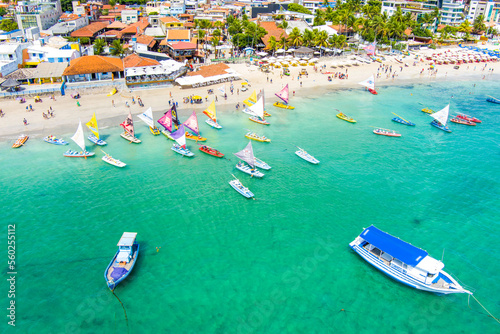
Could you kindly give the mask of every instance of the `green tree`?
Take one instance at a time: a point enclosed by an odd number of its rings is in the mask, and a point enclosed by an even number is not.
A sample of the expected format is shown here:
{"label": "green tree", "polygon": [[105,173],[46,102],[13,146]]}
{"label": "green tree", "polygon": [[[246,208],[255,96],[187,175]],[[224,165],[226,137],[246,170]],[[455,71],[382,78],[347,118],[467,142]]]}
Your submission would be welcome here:
{"label": "green tree", "polygon": [[470,38],[470,33],[472,30],[472,28],[468,20],[465,20],[459,25],[458,30],[458,31],[464,33],[465,36],[464,37],[465,40],[469,40]]}
{"label": "green tree", "polygon": [[220,40],[219,38],[214,36],[215,37],[212,37],[210,41],[211,41],[211,43],[215,50],[215,57],[218,58],[219,52],[218,48],[216,47],[220,45]]}
{"label": "green tree", "polygon": [[298,4],[292,3],[291,2],[288,6],[288,10],[290,11],[302,13],[307,14],[311,14],[311,11],[307,9],[303,6]]}
{"label": "green tree", "polygon": [[[315,15],[314,21],[313,22],[313,26],[320,26],[325,24],[325,12],[321,10],[316,10]],[[327,1],[329,0],[324,0]]]}
{"label": "green tree", "polygon": [[154,15],[159,15],[159,13],[155,11],[151,12],[148,14],[149,16]]}
{"label": "green tree", "polygon": [[278,41],[277,41],[275,36],[271,36],[269,40],[269,46],[268,44],[269,49],[273,51],[273,57],[275,53],[275,52],[278,48]]}
{"label": "green tree", "polygon": [[321,31],[316,35],[315,44],[316,46],[320,47],[320,56],[322,52],[322,48],[327,48],[329,45],[328,41],[329,37],[327,32],[325,31]]}
{"label": "green tree", "polygon": [[108,3],[113,9],[116,4],[116,1],[114,0],[109,0]]}
{"label": "green tree", "polygon": [[93,45],[94,47],[94,53],[95,55],[99,55],[103,53],[104,51],[104,47],[106,46],[106,42],[102,39],[96,39]]}
{"label": "green tree", "polygon": [[125,54],[125,50],[123,47],[123,46],[120,41],[120,40],[115,39],[117,40],[113,40],[111,47],[110,53],[115,56],[119,56],[121,58]]}
{"label": "green tree", "polygon": [[3,15],[7,14],[7,10],[3,7],[1,7],[0,10],[0,16],[5,16]]}
{"label": "green tree", "polygon": [[290,33],[289,37],[288,38],[290,45],[297,47],[297,46],[301,46],[303,42],[302,35],[300,31],[296,26]]}
{"label": "green tree", "polygon": [[4,20],[0,21],[0,30],[7,32],[18,29],[18,27],[17,23],[12,20],[6,19],[2,19]]}
{"label": "green tree", "polygon": [[285,30],[287,29],[289,25],[287,21],[283,20],[277,27],[282,29]]}
{"label": "green tree", "polygon": [[70,0],[61,0],[61,7],[63,12],[68,11],[72,12],[73,10],[72,5],[72,1]]}
{"label": "green tree", "polygon": [[473,32],[476,34],[480,34],[481,32],[485,32],[487,28],[485,24],[484,23],[484,15],[480,15],[474,19],[473,26]]}
{"label": "green tree", "polygon": [[314,43],[314,35],[312,31],[308,29],[305,29],[302,35],[303,45],[308,47],[313,45],[312,44]]}
{"label": "green tree", "polygon": [[278,45],[279,47],[285,49],[283,50],[287,50],[287,39],[285,35],[285,34],[282,33],[280,36],[280,39],[278,41]]}

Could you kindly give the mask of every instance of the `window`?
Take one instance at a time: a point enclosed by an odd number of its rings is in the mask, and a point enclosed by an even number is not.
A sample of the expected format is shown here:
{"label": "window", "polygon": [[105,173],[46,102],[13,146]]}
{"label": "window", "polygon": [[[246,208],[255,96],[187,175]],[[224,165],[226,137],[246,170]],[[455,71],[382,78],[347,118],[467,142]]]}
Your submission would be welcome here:
{"label": "window", "polygon": [[50,63],[54,63],[55,61],[55,59],[54,58],[50,58],[48,59]]}

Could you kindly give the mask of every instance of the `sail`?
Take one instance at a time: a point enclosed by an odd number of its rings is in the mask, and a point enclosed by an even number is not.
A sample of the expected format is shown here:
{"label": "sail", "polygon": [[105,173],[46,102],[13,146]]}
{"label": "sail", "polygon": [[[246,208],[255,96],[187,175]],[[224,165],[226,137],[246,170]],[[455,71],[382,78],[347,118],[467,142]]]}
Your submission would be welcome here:
{"label": "sail", "polygon": [[243,150],[233,154],[236,156],[246,162],[253,168],[255,163],[255,159],[251,142],[250,140],[249,142],[245,148]]}
{"label": "sail", "polygon": [[248,108],[253,114],[259,117],[263,120],[264,120],[264,104],[263,97],[260,97],[257,102],[253,105]]}
{"label": "sail", "polygon": [[249,96],[248,100],[254,103],[257,101],[257,95],[255,90],[254,90],[250,97]]}
{"label": "sail", "polygon": [[184,125],[188,128],[194,132],[198,135],[199,135],[199,131],[197,118],[196,113],[194,110],[192,114],[183,124]]}
{"label": "sail", "polygon": [[95,136],[99,139],[98,126],[95,114],[95,111],[91,119],[86,125]]}
{"label": "sail", "polygon": [[79,125],[77,130],[71,139],[84,151],[85,151],[85,146],[84,135],[82,125],[80,120]]}
{"label": "sail", "polygon": [[262,89],[257,95],[257,99],[258,99],[262,97],[264,105],[265,105],[265,98],[264,89]]}
{"label": "sail", "polygon": [[276,96],[284,101],[284,103],[288,104],[289,98],[289,92],[288,83],[280,92],[275,94]]}
{"label": "sail", "polygon": [[181,147],[186,148],[186,144],[185,129],[183,123],[176,131],[171,134],[171,136]]}
{"label": "sail", "polygon": [[176,111],[176,106],[174,103],[171,109],[170,109],[172,117],[172,120],[174,124],[179,125],[180,123],[178,119],[177,110]]}
{"label": "sail", "polygon": [[363,81],[358,83],[359,84],[369,89],[375,90],[374,80],[374,76],[372,75],[367,79]]}
{"label": "sail", "polygon": [[155,127],[152,112],[152,108],[150,107],[143,113],[138,115],[139,118],[146,123],[149,127],[153,128]]}
{"label": "sail", "polygon": [[171,132],[172,130],[172,109],[170,109],[164,116],[160,118],[157,122],[164,127],[167,131]]}
{"label": "sail", "polygon": [[216,112],[215,101],[213,101],[206,110],[205,110],[202,112],[210,118],[210,119],[216,123],[217,123],[216,114]]}
{"label": "sail", "polygon": [[449,110],[449,105],[446,106],[446,107],[439,111],[432,114],[430,114],[430,116],[437,120],[440,123],[445,126],[446,126],[448,120]]}
{"label": "sail", "polygon": [[135,137],[134,133],[134,129],[132,117],[130,110],[128,115],[125,121],[120,124],[124,129],[125,131],[133,137]]}

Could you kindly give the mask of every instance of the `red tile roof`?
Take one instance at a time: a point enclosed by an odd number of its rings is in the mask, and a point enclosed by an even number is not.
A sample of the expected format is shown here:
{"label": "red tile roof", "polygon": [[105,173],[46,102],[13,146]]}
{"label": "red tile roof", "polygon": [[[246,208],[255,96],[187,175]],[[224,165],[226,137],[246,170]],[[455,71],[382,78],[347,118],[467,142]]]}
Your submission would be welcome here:
{"label": "red tile roof", "polygon": [[143,33],[146,28],[149,25],[148,18],[142,17],[140,17],[138,22],[131,24],[127,27],[122,30],[121,29],[122,34],[136,34],[137,32],[137,28],[139,28],[139,33]]}
{"label": "red tile roof", "polygon": [[119,21],[114,21],[105,28],[110,29],[122,29],[127,27],[128,25]]}
{"label": "red tile roof", "polygon": [[135,35],[137,43],[142,44],[148,45],[148,47],[153,47],[156,42],[154,37],[153,36],[141,35],[137,35],[137,34]]}
{"label": "red tile roof", "polygon": [[78,58],[77,58],[70,61],[70,65],[67,67],[63,73],[63,75],[70,75],[89,74],[93,73],[114,72],[123,71],[124,69],[122,59],[102,56],[83,56]]}
{"label": "red tile roof", "polygon": [[180,23],[181,21],[174,17],[161,17],[160,20],[161,22],[166,23],[171,23],[173,22]]}
{"label": "red tile roof", "polygon": [[176,50],[195,49],[197,48],[197,45],[193,43],[187,42],[175,42],[173,43],[168,43],[168,45],[172,47],[172,49]]}
{"label": "red tile roof", "polygon": [[280,39],[282,35],[286,37],[288,36],[285,31],[284,29],[280,28],[277,27],[276,22],[272,21],[269,22],[265,21],[260,21],[259,26],[263,28],[268,32],[262,39],[263,43],[266,45],[266,49],[268,48],[269,44],[269,40],[271,36],[273,36],[278,40]]}
{"label": "red tile roof", "polygon": [[199,70],[193,72],[187,73],[187,75],[192,76],[200,75],[204,77],[209,77],[218,75],[227,74],[226,70],[230,68],[229,66],[223,63],[218,63],[220,64],[216,64],[204,66],[200,66]]}
{"label": "red tile roof", "polygon": [[167,30],[167,34],[166,39],[167,41],[172,40],[189,40],[190,38],[190,30],[186,29],[169,29],[171,30]]}
{"label": "red tile roof", "polygon": [[131,54],[123,59],[124,67],[127,68],[135,67],[156,66],[161,64],[157,61],[152,59],[141,57],[136,54]]}
{"label": "red tile roof", "polygon": [[94,22],[86,26],[71,33],[71,37],[92,37],[100,31],[107,27],[107,25],[110,23],[106,22]]}

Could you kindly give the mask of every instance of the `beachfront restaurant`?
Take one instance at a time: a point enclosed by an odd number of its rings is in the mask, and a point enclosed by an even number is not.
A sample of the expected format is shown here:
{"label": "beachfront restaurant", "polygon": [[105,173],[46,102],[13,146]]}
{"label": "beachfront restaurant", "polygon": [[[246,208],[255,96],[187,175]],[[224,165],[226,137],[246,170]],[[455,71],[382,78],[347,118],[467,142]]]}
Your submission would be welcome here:
{"label": "beachfront restaurant", "polygon": [[119,79],[124,77],[124,69],[123,60],[119,58],[100,56],[85,56],[71,60],[70,65],[64,70],[63,75],[67,82],[91,81],[96,80]]}
{"label": "beachfront restaurant", "polygon": [[143,88],[159,86],[171,86],[176,78],[183,75],[187,72],[187,67],[182,63],[171,60],[165,60],[160,62],[160,65],[153,66],[135,67],[127,68],[125,71],[125,78],[127,86],[133,88],[139,87]]}

